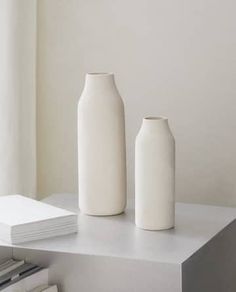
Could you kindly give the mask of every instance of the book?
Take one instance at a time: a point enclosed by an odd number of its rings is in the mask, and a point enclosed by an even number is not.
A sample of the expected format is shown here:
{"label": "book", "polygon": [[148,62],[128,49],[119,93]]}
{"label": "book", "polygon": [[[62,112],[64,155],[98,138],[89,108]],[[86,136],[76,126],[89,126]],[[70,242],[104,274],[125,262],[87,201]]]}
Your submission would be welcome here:
{"label": "book", "polygon": [[49,286],[47,284],[43,284],[43,285],[38,286],[29,292],[40,292],[45,291],[45,288],[46,290]]}
{"label": "book", "polygon": [[15,269],[24,264],[24,260],[4,259],[6,260],[1,261],[0,264],[0,277]]}
{"label": "book", "polygon": [[55,285],[51,286],[49,286],[46,288],[40,291],[49,292],[58,292],[57,286]]}
{"label": "book", "polygon": [[58,292],[58,289],[56,285],[52,285],[50,286],[46,285],[42,285],[30,291],[31,292]]}
{"label": "book", "polygon": [[0,287],[0,291],[3,292],[28,292],[35,289],[37,287],[41,286],[45,288],[45,290],[48,286],[48,269],[43,268],[36,266],[30,270],[19,277],[9,282],[3,286]]}
{"label": "book", "polygon": [[32,264],[28,263],[24,263],[24,264],[18,267],[11,271],[6,273],[0,277],[0,287],[7,285],[12,281],[13,281],[27,273],[32,270],[38,267],[37,265]]}
{"label": "book", "polygon": [[12,244],[16,244],[28,241],[36,240],[45,238],[77,232],[77,214],[60,208],[55,207],[45,203],[38,201],[19,195],[12,195],[8,196],[4,196],[0,197],[0,239]]}

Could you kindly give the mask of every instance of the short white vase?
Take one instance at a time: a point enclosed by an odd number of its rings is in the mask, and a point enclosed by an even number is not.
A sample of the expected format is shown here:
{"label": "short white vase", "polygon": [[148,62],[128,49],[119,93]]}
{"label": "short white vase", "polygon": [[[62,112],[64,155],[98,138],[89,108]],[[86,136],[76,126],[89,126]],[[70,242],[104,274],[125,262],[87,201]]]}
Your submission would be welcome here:
{"label": "short white vase", "polygon": [[82,212],[91,215],[103,216],[120,214],[124,211],[126,204],[126,161],[125,138],[125,128],[124,107],[123,102],[116,87],[114,79],[114,74],[110,73],[87,73],[84,89],[78,104],[78,167],[79,189],[79,207]]}
{"label": "short white vase", "polygon": [[143,229],[154,230],[159,230],[168,229],[174,227],[175,213],[175,198],[174,194],[175,190],[175,141],[169,127],[167,118],[159,117],[149,117],[144,119],[140,130],[136,138],[135,153],[135,222],[137,226]]}

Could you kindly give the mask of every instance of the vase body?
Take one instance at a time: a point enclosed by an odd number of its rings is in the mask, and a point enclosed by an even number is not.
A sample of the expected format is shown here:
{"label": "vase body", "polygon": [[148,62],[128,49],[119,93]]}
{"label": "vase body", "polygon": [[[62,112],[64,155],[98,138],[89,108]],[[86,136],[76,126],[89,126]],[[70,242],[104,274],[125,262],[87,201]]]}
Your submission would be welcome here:
{"label": "vase body", "polygon": [[103,216],[120,214],[124,211],[126,204],[126,161],[125,138],[125,128],[124,105],[115,84],[113,73],[91,73],[86,75],[85,86],[78,104],[78,167],[79,189],[79,207],[82,212],[91,215]]}
{"label": "vase body", "polygon": [[168,229],[174,227],[175,211],[175,143],[174,138],[171,132],[166,118],[154,118],[150,117],[144,119],[140,130],[136,138],[135,151],[135,221],[137,226],[143,229],[154,230],[159,230]]}

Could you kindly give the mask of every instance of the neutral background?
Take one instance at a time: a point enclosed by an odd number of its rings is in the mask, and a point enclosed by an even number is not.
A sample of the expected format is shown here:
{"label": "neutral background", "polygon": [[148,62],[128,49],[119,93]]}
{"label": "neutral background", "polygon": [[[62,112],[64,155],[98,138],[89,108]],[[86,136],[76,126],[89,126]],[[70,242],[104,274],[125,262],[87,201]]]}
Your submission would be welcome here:
{"label": "neutral background", "polygon": [[0,120],[0,196],[10,194],[18,193],[30,196],[35,197],[36,193],[36,135],[35,131],[36,125],[36,62],[36,30],[37,26],[36,19],[36,0],[1,0],[0,3]]}
{"label": "neutral background", "polygon": [[38,191],[43,196],[56,192],[77,192],[77,147],[76,136],[77,104],[84,82],[84,73],[94,71],[113,71],[116,75],[117,85],[124,100],[126,112],[126,118],[129,195],[134,196],[133,170],[134,166],[134,142],[143,117],[149,115],[167,115],[177,143],[177,164],[176,187],[177,199],[181,201],[228,205],[236,205],[236,81],[236,22],[235,18],[236,4],[234,0],[123,0],[110,1],[106,0],[95,1],[91,0],[39,0],[38,5],[38,42],[37,103],[38,107],[37,118]]}

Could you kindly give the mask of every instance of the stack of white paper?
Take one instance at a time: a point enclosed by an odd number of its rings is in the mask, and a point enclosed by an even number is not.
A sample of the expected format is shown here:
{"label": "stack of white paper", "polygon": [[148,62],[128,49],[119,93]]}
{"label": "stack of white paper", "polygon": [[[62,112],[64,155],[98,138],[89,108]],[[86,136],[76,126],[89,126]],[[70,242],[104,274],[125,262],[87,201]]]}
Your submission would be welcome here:
{"label": "stack of white paper", "polygon": [[12,195],[10,196],[6,196],[0,197],[0,239],[8,242],[14,244],[56,236],[77,232],[77,214],[58,208],[52,206],[20,195]]}

